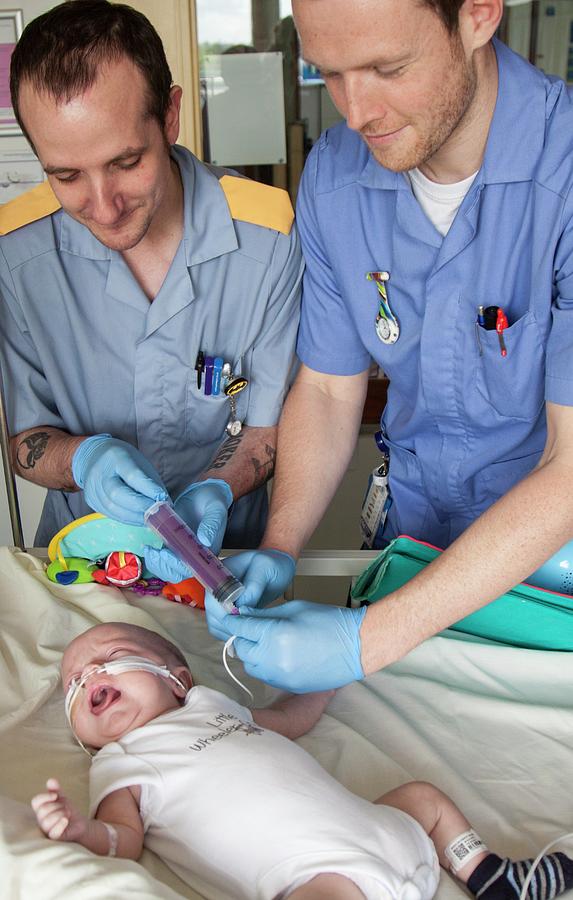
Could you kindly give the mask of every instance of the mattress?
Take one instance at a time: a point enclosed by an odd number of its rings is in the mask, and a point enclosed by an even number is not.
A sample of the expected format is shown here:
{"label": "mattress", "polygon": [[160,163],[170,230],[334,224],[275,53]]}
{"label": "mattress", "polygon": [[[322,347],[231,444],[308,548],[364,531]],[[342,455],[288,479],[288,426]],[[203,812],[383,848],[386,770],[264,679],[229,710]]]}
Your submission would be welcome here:
{"label": "mattress", "polygon": [[[572,830],[571,786],[573,767],[573,657],[568,652],[522,649],[486,641],[476,642],[452,631],[430,639],[399,662],[366,679],[338,691],[320,722],[298,742],[343,784],[369,800],[406,781],[418,778],[433,782],[455,800],[490,847],[502,855],[531,856],[552,839]],[[199,897],[148,850],[139,862],[98,857],[76,844],[51,842],[38,829],[29,802],[51,775],[60,779],[69,798],[87,812],[89,760],[67,730],[58,668],[63,648],[73,637],[97,622],[120,620],[156,629],[178,643],[186,654],[196,681],[223,691],[243,704],[247,697],[228,676],[221,662],[222,644],[209,636],[203,613],[156,597],[139,597],[130,592],[94,584],[63,586],[47,581],[40,559],[5,547],[0,550],[0,896],[8,900],[100,900]],[[239,660],[230,661],[234,671],[255,694],[255,706],[268,705],[279,693],[245,676]],[[443,871],[437,897],[445,900],[464,897],[465,892]],[[573,843],[565,841],[558,846],[573,854]]]}

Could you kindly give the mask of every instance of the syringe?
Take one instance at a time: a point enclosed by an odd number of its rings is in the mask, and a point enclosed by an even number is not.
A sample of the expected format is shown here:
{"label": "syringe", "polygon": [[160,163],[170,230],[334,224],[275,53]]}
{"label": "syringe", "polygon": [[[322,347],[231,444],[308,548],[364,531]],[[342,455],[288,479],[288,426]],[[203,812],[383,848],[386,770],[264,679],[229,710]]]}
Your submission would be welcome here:
{"label": "syringe", "polygon": [[210,549],[200,543],[192,529],[182,520],[167,501],[158,501],[147,510],[144,515],[145,524],[155,531],[178,558],[189,566],[200,583],[213,594],[216,600],[229,612],[234,609],[234,602],[243,590],[243,586]]}

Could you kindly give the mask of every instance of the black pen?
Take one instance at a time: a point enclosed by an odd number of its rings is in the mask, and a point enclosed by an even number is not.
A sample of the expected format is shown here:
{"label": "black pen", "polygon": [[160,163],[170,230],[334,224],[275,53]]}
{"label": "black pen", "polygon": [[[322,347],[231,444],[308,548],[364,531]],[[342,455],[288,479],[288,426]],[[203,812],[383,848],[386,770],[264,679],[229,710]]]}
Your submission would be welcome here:
{"label": "black pen", "polygon": [[203,351],[199,350],[196,361],[195,365],[195,369],[197,373],[197,387],[199,391],[201,389],[202,379],[202,375],[204,368],[205,359]]}
{"label": "black pen", "polygon": [[495,306],[487,306],[484,311],[484,326],[486,330],[496,330],[496,326],[499,307]]}

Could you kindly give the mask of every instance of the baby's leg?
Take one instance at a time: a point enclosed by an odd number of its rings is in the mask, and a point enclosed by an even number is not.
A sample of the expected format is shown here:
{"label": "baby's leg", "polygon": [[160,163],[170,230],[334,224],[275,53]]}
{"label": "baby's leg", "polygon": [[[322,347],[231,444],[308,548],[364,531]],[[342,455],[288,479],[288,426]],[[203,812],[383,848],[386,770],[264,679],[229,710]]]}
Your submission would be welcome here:
{"label": "baby's leg", "polygon": [[[450,798],[433,785],[425,782],[409,782],[383,796],[374,802],[395,807],[407,813],[419,822],[434,843],[440,864],[444,869],[449,869],[451,864],[445,853],[445,849],[458,837],[471,829],[471,825]],[[474,856],[472,860],[456,872],[456,876],[465,883],[480,862],[489,854],[485,847],[482,852]]]}
{"label": "baby's leg", "polygon": [[[494,853],[488,851],[472,829],[470,824],[450,798],[434,786],[423,782],[413,782],[404,785],[380,798],[375,802],[401,809],[419,822],[434,843],[440,864],[460,879],[479,900],[518,900],[532,863],[532,859],[516,862],[501,858]],[[535,871],[527,895],[540,900],[550,900],[573,887],[573,861],[560,852],[544,855]],[[467,854],[468,862],[461,862]],[[457,843],[461,845],[455,853]]]}
{"label": "baby's leg", "polygon": [[333,873],[326,873],[317,876],[288,895],[288,900],[365,900],[364,895],[354,882],[344,876]]}

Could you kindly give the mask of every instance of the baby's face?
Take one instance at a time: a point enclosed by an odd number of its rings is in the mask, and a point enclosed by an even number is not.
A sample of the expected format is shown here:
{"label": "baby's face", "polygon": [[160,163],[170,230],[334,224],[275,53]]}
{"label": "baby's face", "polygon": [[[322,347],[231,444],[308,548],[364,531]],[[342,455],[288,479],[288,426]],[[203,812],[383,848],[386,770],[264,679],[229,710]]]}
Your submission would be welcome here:
{"label": "baby's face", "polygon": [[[178,707],[185,694],[173,680],[149,672],[135,670],[114,675],[102,672],[89,676],[72,706],[71,717],[74,732],[84,744],[98,749],[162,714]],[[183,676],[182,667],[175,665],[156,647],[152,635],[148,641],[139,630],[127,625],[112,624],[94,627],[78,637],[67,647],[62,660],[61,670],[64,692],[67,693],[73,678],[78,681],[83,675],[107,662],[130,656],[143,657],[160,666],[165,665],[190,688],[192,680]]]}

